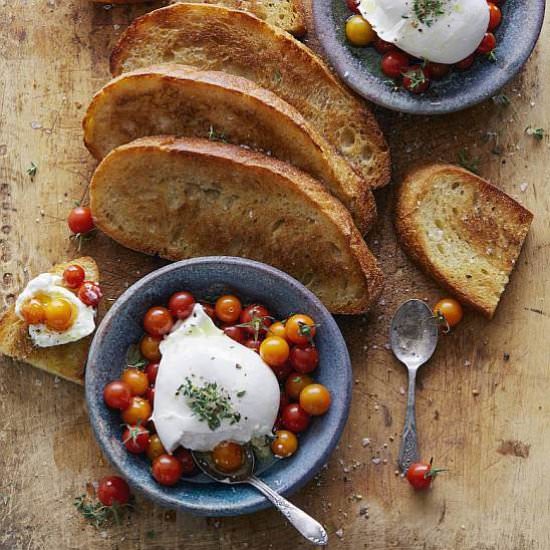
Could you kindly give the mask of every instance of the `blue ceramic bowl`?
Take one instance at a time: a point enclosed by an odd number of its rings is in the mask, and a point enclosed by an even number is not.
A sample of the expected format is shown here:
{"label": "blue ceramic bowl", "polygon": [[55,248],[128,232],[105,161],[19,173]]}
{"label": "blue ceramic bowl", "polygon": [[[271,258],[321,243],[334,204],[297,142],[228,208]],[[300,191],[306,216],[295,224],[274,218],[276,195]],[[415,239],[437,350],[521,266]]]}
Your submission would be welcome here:
{"label": "blue ceramic bowl", "polygon": [[313,12],[316,30],[328,59],[343,80],[362,97],[389,109],[407,113],[428,115],[455,112],[476,104],[495,95],[521,68],[531,53],[539,36],[544,18],[545,0],[507,0],[502,4],[503,20],[495,33],[497,38],[496,61],[492,62],[480,56],[472,68],[464,72],[456,71],[440,81],[433,81],[429,91],[417,96],[402,89],[395,91],[380,69],[381,55],[372,47],[362,48],[351,46],[345,36],[345,21],[351,14],[344,0],[313,0]]}
{"label": "blue ceramic bowl", "polygon": [[260,475],[268,484],[282,494],[288,495],[299,489],[319,471],[337,444],[347,418],[350,404],[352,375],[348,351],[339,329],[329,312],[311,292],[290,276],[265,264],[240,258],[224,257],[208,257],[177,262],[149,274],[125,291],[113,305],[99,326],[91,345],[86,372],[86,398],[91,422],[97,439],[106,456],[136,490],[140,491],[159,505],[201,515],[218,516],[229,516],[249,513],[268,507],[269,503],[255,490],[246,486],[229,487],[221,484],[201,482],[200,478],[182,481],[174,487],[164,487],[156,483],[151,476],[147,459],[129,454],[121,443],[120,415],[108,409],[103,402],[102,391],[108,382],[118,378],[125,365],[127,348],[132,344],[138,342],[143,333],[141,321],[147,309],[153,305],[165,303],[172,293],[184,289],[190,291],[200,300],[212,300],[223,293],[234,292],[246,302],[263,302],[279,319],[298,311],[311,315],[320,325],[315,339],[320,353],[320,365],[314,377],[330,389],[334,401],[327,414],[313,420],[308,431],[300,437],[300,449],[294,457],[276,462]]}

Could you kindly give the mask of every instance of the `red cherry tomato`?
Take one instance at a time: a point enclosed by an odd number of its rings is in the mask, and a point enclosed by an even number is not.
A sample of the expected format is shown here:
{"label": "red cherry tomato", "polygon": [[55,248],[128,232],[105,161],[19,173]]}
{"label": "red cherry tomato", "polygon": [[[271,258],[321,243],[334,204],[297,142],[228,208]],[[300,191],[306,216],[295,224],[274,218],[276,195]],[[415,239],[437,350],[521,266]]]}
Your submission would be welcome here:
{"label": "red cherry tomato", "polygon": [[455,64],[455,67],[460,70],[468,70],[473,64],[475,60],[475,55],[471,55],[466,58],[462,60]]}
{"label": "red cherry tomato", "polygon": [[149,445],[150,435],[149,431],[144,427],[140,425],[135,426],[128,426],[123,432],[122,437],[122,441],[129,452],[133,454],[138,454],[145,453],[147,450]]}
{"label": "red cherry tomato", "polygon": [[447,470],[438,468],[433,468],[433,459],[428,463],[419,462],[411,464],[407,471],[406,476],[410,484],[417,490],[425,490],[430,487],[431,483],[437,475],[439,473]]}
{"label": "red cherry tomato", "polygon": [[383,57],[381,63],[381,68],[383,73],[391,78],[398,78],[409,69],[410,59],[408,55],[402,52],[396,50],[387,52]]}
{"label": "red cherry tomato", "polygon": [[159,484],[167,486],[175,485],[180,479],[183,473],[183,467],[181,461],[174,456],[167,454],[162,454],[153,460],[152,469],[152,474],[154,478]]}
{"label": "red cherry tomato", "polygon": [[423,67],[425,75],[429,78],[434,80],[438,80],[443,78],[449,73],[450,69],[450,65],[440,63],[430,62]]}
{"label": "red cherry tomato", "polygon": [[75,234],[84,234],[89,232],[94,229],[95,225],[92,216],[91,209],[88,207],[77,206],[71,210],[68,217],[68,224],[71,231]]}
{"label": "red cherry tomato", "polygon": [[293,369],[289,362],[283,364],[278,366],[270,366],[271,370],[273,371],[279,382],[283,383],[286,381]]}
{"label": "red cherry tomato", "polygon": [[305,431],[309,425],[310,421],[310,416],[296,403],[292,403],[285,407],[282,412],[282,422],[285,429],[295,433],[299,433]]}
{"label": "red cherry tomato", "polygon": [[182,475],[187,477],[195,475],[198,473],[198,469],[195,463],[192,455],[190,451],[182,447],[180,447],[174,452],[174,456],[181,462],[182,466]]}
{"label": "red cherry tomato", "polygon": [[213,320],[217,319],[216,318],[215,307],[210,304],[203,302],[199,302],[202,306],[205,313]]}
{"label": "red cherry tomato", "polygon": [[487,32],[481,42],[476,51],[481,54],[487,54],[491,52],[495,49],[496,45],[496,38],[494,34],[490,32]]}
{"label": "red cherry tomato", "polygon": [[123,410],[128,408],[131,402],[132,394],[130,386],[124,382],[117,380],[107,384],[104,389],[103,394],[104,400],[108,407],[115,409]]}
{"label": "red cherry tomato", "polygon": [[378,37],[374,40],[373,44],[375,49],[381,54],[385,54],[391,51],[395,51],[396,49],[395,45],[382,39]]}
{"label": "red cherry tomato", "polygon": [[227,326],[223,328],[224,333],[229,337],[237,342],[242,344],[245,340],[245,333],[242,327],[234,326]]}
{"label": "red cherry tomato", "polygon": [[249,339],[244,341],[243,345],[259,353],[261,343],[259,340]]}
{"label": "red cherry tomato", "polygon": [[75,289],[81,286],[85,279],[85,270],[79,265],[75,264],[71,264],[64,269],[63,275],[63,279],[66,286],[70,288]]}
{"label": "red cherry tomato", "polygon": [[499,7],[493,2],[488,2],[489,9],[490,15],[490,19],[488,27],[488,31],[493,31],[500,25],[502,18],[502,13]]}
{"label": "red cherry tomato", "polygon": [[408,91],[415,94],[421,94],[428,90],[430,84],[430,80],[421,66],[417,65],[407,70],[403,75],[402,85]]}
{"label": "red cherry tomato", "polygon": [[319,355],[316,347],[312,346],[300,347],[296,346],[291,349],[289,359],[290,364],[296,372],[305,374],[311,372],[317,368],[319,360]]}
{"label": "red cherry tomato", "polygon": [[94,308],[97,308],[101,299],[103,295],[101,288],[97,283],[90,281],[84,281],[79,288],[77,293],[80,300],[85,304]]}
{"label": "red cherry tomato", "polygon": [[149,384],[155,384],[158,373],[159,365],[158,363],[150,363],[145,367],[145,372],[148,378]]}
{"label": "red cherry tomato", "polygon": [[271,318],[270,313],[263,305],[255,304],[248,306],[241,312],[239,322],[244,325],[243,329],[249,336],[266,335],[267,329],[273,322]]}
{"label": "red cherry tomato", "polygon": [[359,13],[359,9],[358,8],[359,4],[359,0],[346,0],[347,7],[353,12],[355,13]]}
{"label": "red cherry tomato", "polygon": [[144,395],[144,396],[149,402],[152,408],[154,406],[154,402],[155,394],[156,391],[154,387],[148,387],[146,391]]}
{"label": "red cherry tomato", "polygon": [[185,319],[191,315],[196,302],[192,294],[185,291],[174,293],[170,298],[168,304],[168,309],[173,316],[178,319]]}
{"label": "red cherry tomato", "polygon": [[98,486],[97,495],[100,502],[105,506],[111,506],[115,504],[122,505],[127,504],[130,498],[130,488],[125,480],[118,476],[110,476],[101,479]]}
{"label": "red cherry tomato", "polygon": [[288,396],[283,392],[281,392],[280,396],[279,413],[281,413],[284,408],[290,403]]}
{"label": "red cherry tomato", "polygon": [[171,312],[167,308],[159,306],[149,308],[145,315],[143,321],[144,330],[150,335],[156,337],[160,337],[170,332],[174,323]]}

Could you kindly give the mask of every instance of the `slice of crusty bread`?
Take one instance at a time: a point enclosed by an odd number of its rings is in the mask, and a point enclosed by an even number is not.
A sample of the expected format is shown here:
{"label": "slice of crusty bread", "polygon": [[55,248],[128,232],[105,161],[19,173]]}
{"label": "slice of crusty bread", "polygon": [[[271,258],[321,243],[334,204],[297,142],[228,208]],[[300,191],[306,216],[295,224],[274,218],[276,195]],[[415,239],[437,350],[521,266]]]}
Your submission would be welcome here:
{"label": "slice of crusty bread", "polygon": [[287,33],[247,13],[212,5],[179,3],[155,10],[135,20],[122,35],[112,53],[110,61],[111,72],[115,76],[135,69],[162,63],[178,63],[204,70],[218,70],[244,77],[273,92],[298,110],[314,129],[341,153],[373,188],[387,184],[390,176],[390,161],[388,147],[374,117],[367,107],[340,84],[327,67],[312,51]]}
{"label": "slice of crusty bread", "polygon": [[[34,346],[28,334],[28,327],[15,313],[15,308],[13,304],[0,319],[0,353],[51,373],[60,377],[79,384],[83,384],[84,372],[91,336],[85,338],[78,341],[62,345],[44,348]],[[49,271],[61,275],[66,267],[71,264],[77,264],[84,268],[87,280],[99,282],[99,272],[96,262],[90,257],[81,257],[69,262],[57,264]]]}
{"label": "slice of crusty bread", "polygon": [[533,218],[532,214],[510,197],[491,184],[468,171],[452,165],[432,165],[411,171],[399,187],[396,214],[396,227],[403,248],[425,271],[460,300],[490,318],[493,316],[517,259]]}
{"label": "slice of crusty bread", "polygon": [[315,292],[332,312],[349,314],[365,312],[381,291],[382,275],[375,259],[367,247],[347,210],[316,181],[292,166],[262,154],[232,145],[201,139],[158,136],[139,139],[115,149],[104,158],[95,171],[90,186],[91,206],[97,226],[112,238],[129,248],[175,260],[199,256],[222,255],[243,256],[273,265],[291,274]]}
{"label": "slice of crusty bread", "polygon": [[165,134],[189,137],[202,137],[242,145],[265,152],[306,172],[326,185],[329,191],[342,201],[350,210],[359,229],[364,233],[376,219],[376,205],[370,187],[303,118],[295,109],[271,92],[244,78],[217,71],[200,71],[180,65],[162,65],[126,73],[107,84],[94,96],[83,121],[85,145],[96,158],[102,159],[111,149],[140,137]]}

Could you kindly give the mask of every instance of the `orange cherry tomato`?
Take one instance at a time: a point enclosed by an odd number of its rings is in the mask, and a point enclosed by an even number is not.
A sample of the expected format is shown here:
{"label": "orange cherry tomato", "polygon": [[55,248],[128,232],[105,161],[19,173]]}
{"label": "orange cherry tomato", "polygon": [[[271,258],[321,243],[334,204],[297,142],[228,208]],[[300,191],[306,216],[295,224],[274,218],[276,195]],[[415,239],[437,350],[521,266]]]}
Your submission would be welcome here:
{"label": "orange cherry tomato", "polygon": [[217,317],[224,323],[235,323],[239,319],[242,309],[241,301],[235,296],[231,295],[224,295],[217,299],[215,306],[215,312]]}
{"label": "orange cherry tomato", "polygon": [[298,440],[295,434],[287,430],[278,430],[275,434],[275,438],[271,444],[271,448],[274,455],[280,458],[285,458],[289,457],[295,453],[298,447]]}
{"label": "orange cherry tomato", "polygon": [[218,444],[214,449],[212,453],[212,458],[215,465],[220,471],[228,473],[236,471],[243,465],[244,459],[244,455],[242,447],[236,443],[228,441],[225,441]]}
{"label": "orange cherry tomato", "polygon": [[161,356],[159,346],[161,340],[150,335],[146,334],[142,338],[140,342],[140,352],[148,361],[156,363],[160,362]]}
{"label": "orange cherry tomato", "polygon": [[72,304],[67,299],[60,297],[53,297],[44,305],[45,325],[52,330],[62,332],[70,328],[74,321],[74,313]]}
{"label": "orange cherry tomato", "polygon": [[149,441],[149,445],[146,451],[148,457],[152,462],[159,456],[166,453],[166,452],[162,444],[158,435],[155,434],[150,437]]}
{"label": "orange cherry tomato", "polygon": [[26,323],[30,325],[39,324],[45,322],[45,312],[43,304],[37,298],[32,298],[22,305],[21,312]]}
{"label": "orange cherry tomato", "polygon": [[129,406],[123,411],[121,416],[124,423],[131,425],[146,424],[151,415],[152,409],[150,404],[147,400],[137,396],[133,396]]}
{"label": "orange cherry tomato", "polygon": [[285,326],[282,322],[278,321],[276,322],[275,322],[269,327],[268,332],[268,336],[277,336],[286,340],[286,330]]}
{"label": "orange cherry tomato", "polygon": [[302,389],[299,398],[300,406],[310,415],[317,416],[326,413],[330,407],[331,401],[331,397],[330,393],[326,387],[320,384],[311,384]]}
{"label": "orange cherry tomato", "polygon": [[488,2],[489,9],[490,15],[490,19],[488,27],[488,31],[493,31],[500,25],[502,18],[502,13],[499,7],[492,2]]}
{"label": "orange cherry tomato", "polygon": [[149,386],[149,381],[148,377],[146,373],[136,368],[131,367],[124,370],[121,376],[121,380],[127,384],[130,388],[132,395],[142,396],[147,390]]}
{"label": "orange cherry tomato", "polygon": [[309,375],[292,372],[288,377],[285,383],[285,392],[290,399],[294,400],[298,400],[300,396],[301,391],[307,386],[313,384],[313,379]]}
{"label": "orange cherry tomato", "polygon": [[463,310],[461,304],[456,300],[452,298],[446,298],[439,301],[434,308],[434,314],[438,316],[440,315],[444,318],[447,323],[451,328],[457,325],[462,320],[463,316]]}
{"label": "orange cherry tomato", "polygon": [[260,346],[260,355],[267,364],[271,366],[281,366],[287,361],[290,351],[289,346],[286,340],[277,336],[270,336],[263,340]]}
{"label": "orange cherry tomato", "polygon": [[170,332],[174,323],[172,315],[168,309],[160,306],[156,306],[150,308],[146,313],[144,317],[143,324],[145,331],[150,335],[156,337],[160,337]]}
{"label": "orange cherry tomato", "polygon": [[297,314],[291,316],[286,322],[285,326],[287,339],[293,343],[300,345],[304,345],[310,342],[316,334],[316,328],[314,320],[307,315],[301,314]]}

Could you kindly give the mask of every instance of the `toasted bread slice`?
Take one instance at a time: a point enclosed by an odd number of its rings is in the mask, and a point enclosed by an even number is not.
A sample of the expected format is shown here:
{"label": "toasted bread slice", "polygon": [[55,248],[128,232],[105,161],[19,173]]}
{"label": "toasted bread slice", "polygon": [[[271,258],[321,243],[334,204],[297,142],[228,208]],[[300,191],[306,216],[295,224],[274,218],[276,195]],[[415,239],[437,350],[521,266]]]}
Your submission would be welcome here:
{"label": "toasted bread slice", "polygon": [[200,256],[221,255],[242,256],[265,262],[290,273],[315,292],[332,312],[349,314],[365,312],[380,293],[382,276],[376,261],[356,228],[348,211],[316,181],[292,166],[262,154],[233,145],[196,138],[157,137],[139,139],[115,149],[104,158],[94,173],[90,187],[91,206],[98,227],[121,244],[132,249],[174,260]]}
{"label": "toasted bread slice", "polygon": [[326,185],[329,191],[342,201],[350,210],[359,229],[364,233],[376,219],[376,206],[370,187],[303,118],[295,109],[271,92],[246,79],[217,71],[202,71],[178,65],[162,65],[126,73],[107,84],[94,96],[83,122],[85,144],[96,158],[102,159],[111,149],[140,137],[164,134],[189,137],[202,137],[242,145],[266,152],[301,169]]}
{"label": "toasted bread slice", "polygon": [[135,20],[123,34],[111,55],[110,66],[113,75],[161,63],[178,63],[204,70],[217,70],[244,77],[273,92],[295,108],[315,129],[345,157],[373,189],[387,184],[390,176],[389,151],[379,127],[369,109],[340,84],[321,60],[308,48],[287,33],[247,13],[214,5],[178,3],[149,13]]}
{"label": "toasted bread slice", "polygon": [[486,181],[463,169],[452,165],[432,165],[414,170],[404,180],[399,189],[396,216],[396,227],[403,248],[425,271],[460,300],[488,317],[492,318],[518,257],[532,220],[532,214],[510,197]]}
{"label": "toasted bread slice", "polygon": [[[91,336],[87,337],[75,342],[46,348],[35,347],[28,335],[28,327],[15,313],[15,307],[11,306],[0,319],[0,353],[51,373],[60,377],[79,384],[83,384],[84,372]],[[55,265],[50,271],[57,274],[62,275],[65,268],[71,264],[79,264],[85,271],[87,280],[99,281],[99,272],[96,262],[90,257],[82,257],[72,261]]]}

